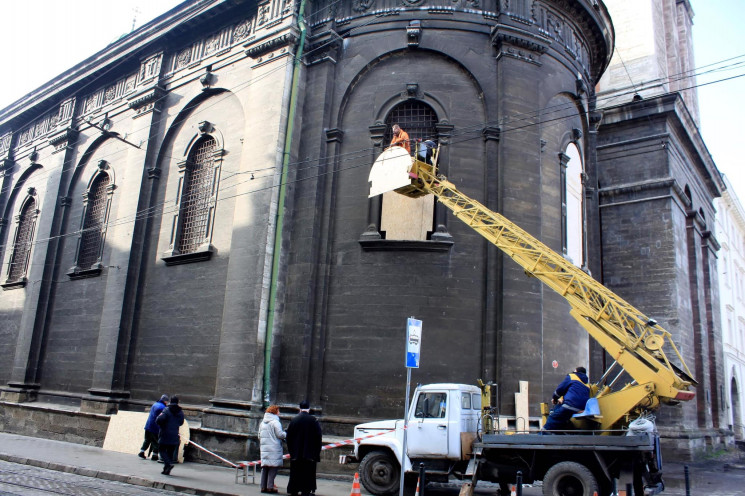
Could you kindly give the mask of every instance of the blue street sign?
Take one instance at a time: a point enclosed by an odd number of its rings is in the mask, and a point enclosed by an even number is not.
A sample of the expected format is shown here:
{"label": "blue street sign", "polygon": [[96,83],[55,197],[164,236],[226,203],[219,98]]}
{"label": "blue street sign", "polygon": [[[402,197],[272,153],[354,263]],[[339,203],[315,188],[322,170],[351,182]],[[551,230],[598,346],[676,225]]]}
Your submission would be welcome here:
{"label": "blue street sign", "polygon": [[407,318],[407,333],[406,356],[406,368],[419,368],[422,331],[422,321],[412,318]]}

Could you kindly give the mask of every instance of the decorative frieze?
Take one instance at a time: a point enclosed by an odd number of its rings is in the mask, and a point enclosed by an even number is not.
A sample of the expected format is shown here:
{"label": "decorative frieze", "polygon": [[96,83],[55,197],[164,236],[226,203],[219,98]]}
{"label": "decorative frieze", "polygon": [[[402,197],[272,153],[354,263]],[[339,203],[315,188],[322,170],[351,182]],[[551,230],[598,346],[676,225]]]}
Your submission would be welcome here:
{"label": "decorative frieze", "polygon": [[160,75],[163,58],[163,53],[161,52],[144,59],[141,64],[137,79],[137,86],[139,87],[148,85],[154,83],[156,83]]}
{"label": "decorative frieze", "polygon": [[11,147],[12,137],[12,132],[8,132],[1,136],[0,137],[0,158],[8,158]]}
{"label": "decorative frieze", "polygon": [[121,98],[135,91],[137,84],[138,73],[132,73],[117,80],[112,84],[97,89],[97,90],[81,99],[81,103],[80,116],[86,116],[95,112],[107,105],[120,101]]}

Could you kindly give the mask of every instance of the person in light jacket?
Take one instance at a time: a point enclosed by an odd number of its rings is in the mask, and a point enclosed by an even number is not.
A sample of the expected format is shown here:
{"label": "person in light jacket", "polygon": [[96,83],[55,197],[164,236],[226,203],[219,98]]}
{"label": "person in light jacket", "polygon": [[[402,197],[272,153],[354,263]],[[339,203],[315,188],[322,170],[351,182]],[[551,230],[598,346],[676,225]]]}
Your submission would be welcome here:
{"label": "person in light jacket", "polygon": [[271,405],[266,409],[264,417],[259,429],[259,433],[261,460],[261,481],[260,485],[262,493],[278,493],[278,489],[274,484],[275,478],[279,469],[283,464],[283,449],[282,442],[286,437],[286,433],[282,428],[279,416],[279,407],[275,405]]}

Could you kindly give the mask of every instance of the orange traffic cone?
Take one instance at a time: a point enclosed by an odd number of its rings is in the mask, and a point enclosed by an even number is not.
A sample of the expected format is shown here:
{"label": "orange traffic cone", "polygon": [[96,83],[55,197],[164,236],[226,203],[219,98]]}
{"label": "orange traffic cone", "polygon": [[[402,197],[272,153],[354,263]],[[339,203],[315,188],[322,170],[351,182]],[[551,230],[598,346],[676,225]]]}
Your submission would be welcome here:
{"label": "orange traffic cone", "polygon": [[418,477],[417,482],[415,494],[415,496],[419,496],[420,492],[420,477]]}
{"label": "orange traffic cone", "polygon": [[360,486],[359,473],[355,473],[353,483],[352,489],[350,495],[351,496],[360,496],[361,492],[360,491]]}

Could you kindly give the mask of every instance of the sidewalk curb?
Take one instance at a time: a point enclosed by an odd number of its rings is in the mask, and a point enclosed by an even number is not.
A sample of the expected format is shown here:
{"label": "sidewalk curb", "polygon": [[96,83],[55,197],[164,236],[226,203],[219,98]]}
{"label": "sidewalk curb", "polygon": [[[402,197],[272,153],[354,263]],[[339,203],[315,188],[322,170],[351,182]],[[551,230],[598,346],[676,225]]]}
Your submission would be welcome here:
{"label": "sidewalk curb", "polygon": [[201,489],[167,482],[163,482],[141,477],[124,475],[105,471],[99,471],[92,469],[68,465],[12,455],[0,453],[0,460],[8,462],[37,467],[40,468],[116,482],[176,492],[186,493],[199,496],[240,496],[240,494],[235,492],[226,493]]}

